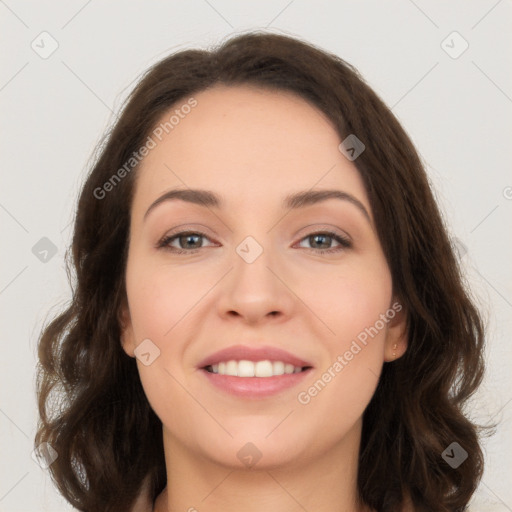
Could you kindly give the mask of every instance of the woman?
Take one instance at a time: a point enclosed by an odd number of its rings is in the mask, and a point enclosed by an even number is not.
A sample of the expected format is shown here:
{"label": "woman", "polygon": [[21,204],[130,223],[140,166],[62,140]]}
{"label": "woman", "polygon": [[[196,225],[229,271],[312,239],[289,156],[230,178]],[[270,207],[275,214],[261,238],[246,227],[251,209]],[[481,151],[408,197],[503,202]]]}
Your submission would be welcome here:
{"label": "woman", "polygon": [[[227,511],[464,511],[482,475],[483,463],[477,428],[463,413],[463,406],[482,380],[484,332],[481,317],[463,286],[460,270],[417,152],[394,116],[352,67],[338,57],[289,36],[250,32],[233,38],[211,51],[185,50],[153,65],[131,94],[82,190],[77,210],[72,247],[76,284],[69,308],[45,327],[40,340],[38,393],[41,420],[35,444],[48,443],[59,455],[48,468],[61,493],[77,509],[87,511],[170,510]],[[62,398],[57,408],[51,401],[54,394]]]}

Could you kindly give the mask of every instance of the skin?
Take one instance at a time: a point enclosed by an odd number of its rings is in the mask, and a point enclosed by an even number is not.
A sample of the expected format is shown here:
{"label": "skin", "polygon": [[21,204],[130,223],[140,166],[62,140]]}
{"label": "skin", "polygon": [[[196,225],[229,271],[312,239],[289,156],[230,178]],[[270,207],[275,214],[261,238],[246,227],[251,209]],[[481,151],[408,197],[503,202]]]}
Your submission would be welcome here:
{"label": "skin", "polygon": [[[137,358],[140,378],[150,404],[162,421],[168,485],[155,503],[155,511],[254,511],[280,511],[351,512],[367,510],[356,501],[356,477],[363,412],[374,394],[384,362],[400,358],[407,348],[405,311],[396,314],[307,405],[299,403],[296,395],[312,386],[360,334],[395,304],[390,271],[379,243],[367,194],[357,168],[338,149],[341,139],[327,117],[303,99],[290,93],[269,91],[247,86],[218,86],[194,95],[199,104],[146,156],[138,173],[133,203],[126,280],[128,302],[121,315],[123,349],[134,358],[136,347],[148,337],[161,353],[148,367]],[[266,399],[253,400],[231,396],[212,386],[197,365],[208,355],[235,344],[257,345],[262,343],[286,350],[312,363],[313,371],[299,385]],[[282,209],[281,200],[289,193],[313,189],[337,189],[351,194],[367,208],[370,221],[351,202],[332,199],[296,210]],[[162,194],[172,189],[203,188],[221,195],[225,205],[219,210],[178,200],[162,202],[143,219],[146,210]],[[160,239],[180,225],[179,231],[202,231],[208,236],[192,239],[195,254],[177,254],[156,245]],[[235,250],[248,235],[256,239],[264,252],[250,265]],[[257,464],[248,469],[236,454],[249,441],[263,454]],[[350,238],[353,247],[344,248],[334,239],[319,240],[309,236],[327,228]],[[187,236],[169,243],[177,249],[187,250]],[[320,249],[341,248],[339,252],[319,254]]]}

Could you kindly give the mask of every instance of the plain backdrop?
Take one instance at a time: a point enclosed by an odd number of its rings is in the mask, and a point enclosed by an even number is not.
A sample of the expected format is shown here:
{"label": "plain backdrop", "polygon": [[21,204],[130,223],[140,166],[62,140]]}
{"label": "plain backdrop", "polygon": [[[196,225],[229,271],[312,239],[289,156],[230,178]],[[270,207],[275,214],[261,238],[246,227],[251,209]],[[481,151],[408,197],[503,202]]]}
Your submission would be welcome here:
{"label": "plain backdrop", "polygon": [[498,421],[496,434],[484,441],[487,468],[470,510],[499,512],[512,510],[512,405],[511,282],[512,166],[511,138],[512,116],[512,47],[510,39],[512,8],[511,0],[444,1],[440,0],[349,1],[261,0],[248,2],[229,0],[131,1],[66,0],[48,2],[0,0],[2,42],[0,80],[0,99],[2,111],[0,214],[1,236],[0,304],[1,317],[0,422],[0,511],[64,511],[72,509],[55,490],[47,472],[31,458],[36,424],[35,374],[37,337],[46,315],[58,312],[70,295],[64,263],[78,190],[92,162],[93,151],[123,101],[147,67],[172,52],[190,47],[209,47],[235,33],[258,29],[297,36],[334,53],[355,66],[403,124],[422,156],[463,265],[469,287],[488,321],[487,346],[488,370],[484,384],[471,404],[471,416],[478,421]]}

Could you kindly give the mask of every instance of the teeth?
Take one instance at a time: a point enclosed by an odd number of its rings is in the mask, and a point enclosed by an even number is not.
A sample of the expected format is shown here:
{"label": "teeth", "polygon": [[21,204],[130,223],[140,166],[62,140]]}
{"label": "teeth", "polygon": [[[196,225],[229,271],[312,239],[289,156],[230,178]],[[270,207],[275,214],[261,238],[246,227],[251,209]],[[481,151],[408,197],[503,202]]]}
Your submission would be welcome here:
{"label": "teeth", "polygon": [[273,374],[276,375],[280,375],[284,374],[285,365],[283,362],[279,361],[275,361],[272,365],[273,369]]}
{"label": "teeth", "polygon": [[253,362],[254,368],[254,376],[257,377],[269,377],[273,376],[273,366],[271,362],[267,360],[263,361],[257,361],[255,365]]}
{"label": "teeth", "polygon": [[232,360],[226,363],[225,370],[225,374],[228,375],[233,376],[237,376],[238,374],[238,364],[236,361]]}
{"label": "teeth", "polygon": [[294,372],[294,366],[290,364],[285,364],[284,370],[285,374],[290,374]]}
{"label": "teeth", "polygon": [[302,367],[296,367],[291,364],[286,364],[281,361],[276,361],[272,362],[268,360],[264,360],[256,362],[245,360],[235,361],[237,360],[231,360],[224,362],[220,362],[207,368],[213,373],[223,375],[243,377],[269,377],[302,372]]}
{"label": "teeth", "polygon": [[[242,377],[254,377],[256,372],[256,365],[252,362],[244,360],[238,362],[238,367],[237,372],[235,375]],[[257,377],[262,376],[260,375],[256,375]]]}

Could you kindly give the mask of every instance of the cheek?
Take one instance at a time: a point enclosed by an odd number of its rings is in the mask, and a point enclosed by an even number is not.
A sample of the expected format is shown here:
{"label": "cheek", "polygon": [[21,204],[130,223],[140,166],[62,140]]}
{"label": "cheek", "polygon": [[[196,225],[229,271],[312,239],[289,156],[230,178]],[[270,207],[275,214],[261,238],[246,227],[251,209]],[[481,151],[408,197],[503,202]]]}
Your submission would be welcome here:
{"label": "cheek", "polygon": [[308,298],[322,314],[322,319],[332,332],[323,336],[323,345],[326,350],[326,356],[317,372],[316,379],[298,391],[297,401],[303,409],[303,413],[308,415],[312,432],[321,429],[334,435],[346,432],[360,418],[375,392],[383,365],[384,342],[387,330],[387,323],[394,315],[394,311],[390,312],[392,293],[392,280],[387,266],[383,260],[375,260],[373,265],[355,266],[339,274],[336,278],[316,280],[319,286]]}
{"label": "cheek", "polygon": [[302,285],[298,293],[311,308],[324,325],[322,338],[329,347],[329,352],[333,355],[334,351],[347,350],[351,342],[359,336],[364,340],[364,334],[376,324],[379,334],[373,337],[381,339],[385,336],[385,326],[380,319],[389,310],[392,296],[392,279],[384,258],[361,259],[334,271],[330,268],[323,273],[317,273],[314,279],[307,277],[302,278]]}
{"label": "cheek", "polygon": [[148,262],[148,265],[139,264],[128,268],[127,275],[127,291],[133,327],[138,341],[145,338],[155,339],[156,343],[162,343],[172,336],[173,332],[187,313],[204,293],[205,284],[197,274],[191,275],[184,269],[172,268],[165,265]]}
{"label": "cheek", "polygon": [[197,304],[218,279],[216,272],[198,272],[192,265],[179,267],[160,263],[135,255],[128,263],[126,275],[126,285],[132,325],[136,346],[148,338],[154,345],[158,356],[148,365],[137,359],[138,370],[145,393],[152,407],[160,418],[165,418],[166,424],[171,425],[176,419],[169,413],[168,406],[172,403],[172,410],[190,407],[190,396],[179,386],[189,377],[190,367],[183,367],[184,355],[194,322],[195,307],[201,307]]}
{"label": "cheek", "polygon": [[183,332],[187,319],[186,314],[198,299],[198,290],[192,285],[187,273],[148,261],[147,265],[142,259],[129,263],[126,276],[126,285],[133,331],[136,345],[147,339],[153,343],[156,356],[148,366],[136,358],[140,378],[146,396],[153,410],[166,426],[186,430],[194,425],[187,425],[191,420],[186,414],[178,417],[172,413],[176,410],[187,410],[190,406],[190,398],[180,385],[187,380],[179,363],[182,360],[186,336]]}
{"label": "cheek", "polygon": [[302,404],[315,401],[315,407],[330,409],[344,415],[352,415],[354,420],[361,414],[374,393],[382,367],[388,322],[394,315],[394,311],[390,311],[392,295],[392,279],[385,260],[376,258],[371,264],[354,265],[339,272],[338,276],[316,280],[319,286],[314,288],[308,299],[315,310],[320,312],[322,320],[329,329],[322,337],[326,357],[322,361],[322,366],[317,373],[319,378],[311,390],[303,389],[305,393],[304,400],[298,400]]}

